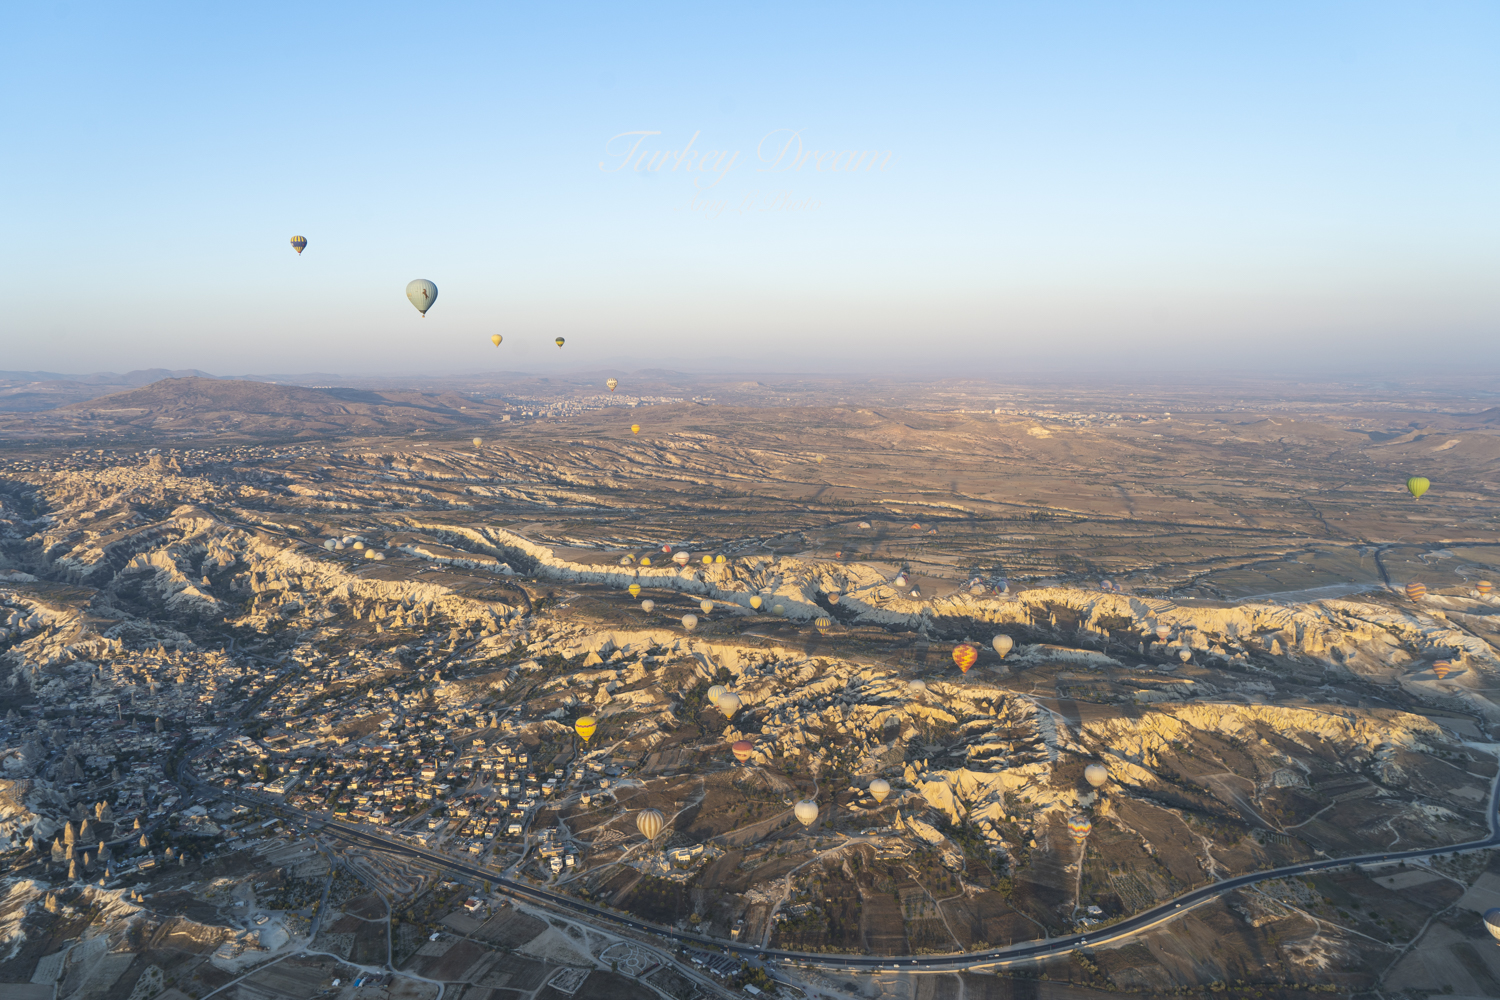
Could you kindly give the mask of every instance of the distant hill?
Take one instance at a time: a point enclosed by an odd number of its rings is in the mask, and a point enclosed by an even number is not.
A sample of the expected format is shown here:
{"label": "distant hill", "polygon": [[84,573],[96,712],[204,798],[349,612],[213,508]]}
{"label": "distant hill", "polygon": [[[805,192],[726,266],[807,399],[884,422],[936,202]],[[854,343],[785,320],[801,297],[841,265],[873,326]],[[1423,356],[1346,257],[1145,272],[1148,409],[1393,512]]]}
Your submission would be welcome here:
{"label": "distant hill", "polygon": [[35,371],[0,371],[0,412],[25,413],[51,410],[76,402],[91,399],[117,390],[122,387],[142,386],[166,378],[183,377],[214,378],[207,373],[196,370],[145,369],[122,374],[107,372],[82,375]]}
{"label": "distant hill", "polygon": [[142,387],[69,404],[60,411],[142,430],[289,436],[406,433],[416,430],[445,430],[490,424],[500,411],[484,403],[460,398],[453,394],[399,393],[337,388],[317,389],[247,381],[193,377],[163,379]]}

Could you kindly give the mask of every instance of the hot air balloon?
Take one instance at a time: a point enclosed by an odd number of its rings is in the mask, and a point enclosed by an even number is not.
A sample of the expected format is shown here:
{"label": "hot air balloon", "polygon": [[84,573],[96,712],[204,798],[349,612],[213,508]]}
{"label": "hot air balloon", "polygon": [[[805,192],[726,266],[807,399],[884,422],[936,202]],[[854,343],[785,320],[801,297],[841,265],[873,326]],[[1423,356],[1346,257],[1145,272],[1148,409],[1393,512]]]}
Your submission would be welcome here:
{"label": "hot air balloon", "polygon": [[965,675],[978,659],[978,651],[976,647],[966,642],[955,647],[952,652],[952,659]]}
{"label": "hot air balloon", "polygon": [[721,554],[716,555],[714,560],[716,564],[724,564],[726,561],[726,557]]}
{"label": "hot air balloon", "polygon": [[642,556],[640,562],[640,566],[651,566],[651,561],[649,556]]}
{"label": "hot air balloon", "polygon": [[576,720],[574,727],[577,734],[587,743],[596,730],[597,726],[597,720],[591,716],[583,716]]}
{"label": "hot air balloon", "polygon": [[1068,830],[1075,842],[1082,843],[1091,832],[1092,826],[1091,820],[1085,815],[1080,814],[1072,817],[1068,822]]}
{"label": "hot air balloon", "polygon": [[750,598],[749,603],[750,607],[754,610],[759,610],[763,605],[763,600],[759,595],[755,595]]}
{"label": "hot air balloon", "polygon": [[1171,628],[1164,624],[1157,624],[1155,631],[1159,640],[1165,642],[1171,634]]}
{"label": "hot air balloon", "polygon": [[638,434],[641,428],[640,424],[633,424],[630,429],[633,434]]}
{"label": "hot air balloon", "polygon": [[501,345],[503,337],[497,334],[490,337],[493,345],[497,347]]}
{"label": "hot air balloon", "polygon": [[690,555],[685,551],[679,551],[673,555],[672,560],[680,567],[685,566],[691,559]]}
{"label": "hot air balloon", "polygon": [[889,794],[891,789],[889,782],[882,778],[875,778],[869,783],[868,790],[878,803],[883,803],[886,798]]}
{"label": "hot air balloon", "polygon": [[714,562],[713,556],[708,554],[704,554],[701,558],[701,562],[705,565],[710,565]]}
{"label": "hot air balloon", "polygon": [[805,827],[809,827],[818,819],[819,809],[815,801],[807,799],[798,802],[794,807],[794,814],[797,820]]}
{"label": "hot air balloon", "polygon": [[1014,643],[1010,636],[1003,634],[999,634],[994,637],[992,641],[993,648],[1002,659],[1012,650]]}
{"label": "hot air balloon", "polygon": [[922,695],[926,693],[928,689],[924,681],[918,679],[908,682],[907,686],[909,691],[916,695]]}
{"label": "hot air balloon", "polygon": [[708,690],[705,696],[709,703],[716,704],[719,698],[723,695],[727,693],[728,689],[721,684],[714,684]]}
{"label": "hot air balloon", "polygon": [[700,608],[706,616],[713,611],[714,605],[712,601],[707,599],[700,601]]}
{"label": "hot air balloon", "polygon": [[830,605],[837,605],[841,597],[840,591],[832,591],[827,594],[827,600]]}
{"label": "hot air balloon", "polygon": [[1419,582],[1414,581],[1407,584],[1405,588],[1406,597],[1415,602],[1420,601],[1426,596],[1427,590],[1426,586]]}
{"label": "hot air balloon", "polygon": [[482,445],[482,439],[478,437],[472,438],[472,443],[475,448],[480,448]]}
{"label": "hot air balloon", "polygon": [[695,629],[698,623],[697,616],[690,614],[682,616],[681,623],[683,628],[688,631]]}
{"label": "hot air balloon", "polygon": [[1098,763],[1091,763],[1086,767],[1084,772],[1085,780],[1094,788],[1102,787],[1108,780],[1110,771],[1103,765]]}
{"label": "hot air balloon", "polygon": [[290,241],[291,245],[299,256],[307,245],[307,241],[305,237],[298,235],[292,237]]}
{"label": "hot air balloon", "polygon": [[777,603],[772,606],[772,613],[779,616],[783,616],[787,613],[784,605]]}
{"label": "hot air balloon", "polygon": [[1419,498],[1429,490],[1431,484],[1427,478],[1421,477],[1411,477],[1406,482],[1406,487],[1413,498]]}
{"label": "hot air balloon", "polygon": [[1482,597],[1488,596],[1491,592],[1493,588],[1492,582],[1488,580],[1479,580],[1475,585],[1476,592]]}
{"label": "hot air balloon", "polygon": [[1500,907],[1496,907],[1485,911],[1482,918],[1486,929],[1495,939],[1500,940]]}
{"label": "hot air balloon", "polygon": [[727,692],[716,699],[716,706],[726,719],[732,719],[743,705],[742,698],[733,692]]}
{"label": "hot air balloon", "polygon": [[632,583],[627,588],[628,592],[632,598],[637,598],[642,589],[638,583]]}
{"label": "hot air balloon", "polygon": [[734,756],[738,762],[743,763],[749,760],[754,752],[754,748],[752,743],[746,740],[741,740],[734,743],[731,749]]}
{"label": "hot air balloon", "polygon": [[613,393],[618,385],[618,381],[612,377],[606,380],[606,384],[610,392]]}
{"label": "hot air balloon", "polygon": [[438,295],[438,289],[434,283],[425,279],[417,279],[410,282],[406,288],[406,296],[425,318],[425,314],[435,302]]}
{"label": "hot air balloon", "polygon": [[661,832],[665,826],[665,816],[659,811],[655,809],[646,809],[638,812],[636,819],[637,828],[647,841],[654,841]]}
{"label": "hot air balloon", "polygon": [[1178,650],[1178,656],[1181,662],[1186,663],[1191,659],[1192,653],[1188,647],[1183,647]]}
{"label": "hot air balloon", "polygon": [[1438,660],[1433,665],[1432,670],[1439,680],[1444,679],[1451,674],[1456,673],[1457,669],[1451,661],[1445,660]]}
{"label": "hot air balloon", "polygon": [[559,348],[563,347],[566,339],[560,336],[555,339],[555,343]]}
{"label": "hot air balloon", "polygon": [[654,609],[654,601],[648,599],[641,602],[642,610],[648,613],[652,612]]}
{"label": "hot air balloon", "polygon": [[831,627],[832,623],[831,619],[825,616],[820,616],[814,621],[815,626],[821,633],[825,633]]}

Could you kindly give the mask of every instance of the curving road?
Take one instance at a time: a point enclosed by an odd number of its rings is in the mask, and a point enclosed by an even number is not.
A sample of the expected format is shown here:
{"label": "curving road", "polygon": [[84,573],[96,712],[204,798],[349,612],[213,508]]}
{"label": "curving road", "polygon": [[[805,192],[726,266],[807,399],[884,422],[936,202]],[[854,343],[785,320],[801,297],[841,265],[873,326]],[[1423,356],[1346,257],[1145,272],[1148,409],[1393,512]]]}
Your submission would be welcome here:
{"label": "curving road", "polygon": [[[747,958],[784,961],[832,969],[866,971],[895,968],[937,972],[956,971],[1034,961],[1064,955],[1081,946],[1102,944],[1136,934],[1224,893],[1262,881],[1362,864],[1420,859],[1456,852],[1500,846],[1500,776],[1498,772],[1486,807],[1491,833],[1486,839],[1435,848],[1314,861],[1235,877],[1207,885],[1096,931],[1051,938],[964,954],[909,956],[828,955],[770,949],[680,931],[628,916],[466,863],[452,857],[337,822],[321,815],[248,795],[233,795],[299,820],[324,835],[420,859],[466,877],[489,882],[508,895],[680,942],[722,950]],[[221,796],[227,793],[202,783],[188,772],[183,775],[197,787]]]}

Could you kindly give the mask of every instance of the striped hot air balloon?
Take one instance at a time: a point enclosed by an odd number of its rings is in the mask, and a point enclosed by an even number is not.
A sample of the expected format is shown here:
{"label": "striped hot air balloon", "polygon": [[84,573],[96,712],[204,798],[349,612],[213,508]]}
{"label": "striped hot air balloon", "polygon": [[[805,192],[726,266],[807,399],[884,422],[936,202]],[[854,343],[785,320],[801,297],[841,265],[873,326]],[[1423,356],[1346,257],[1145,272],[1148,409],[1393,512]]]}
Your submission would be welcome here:
{"label": "striped hot air balloon", "polygon": [[649,841],[655,840],[665,826],[665,816],[659,811],[655,809],[645,809],[638,813],[636,819],[636,825],[643,836]]}
{"label": "striped hot air balloon", "polygon": [[741,763],[747,762],[751,757],[754,751],[753,744],[746,740],[741,740],[734,743],[731,748],[734,756],[737,761]]}
{"label": "striped hot air balloon", "polygon": [[1082,843],[1091,832],[1092,826],[1091,820],[1085,815],[1080,814],[1072,817],[1068,822],[1068,830],[1075,842]]}
{"label": "striped hot air balloon", "polygon": [[816,618],[814,623],[816,628],[822,633],[826,633],[832,624],[831,619],[825,616]]}
{"label": "striped hot air balloon", "polygon": [[962,643],[955,647],[952,653],[952,657],[955,663],[965,675],[978,660],[978,648],[968,643]]}
{"label": "striped hot air balloon", "polygon": [[307,245],[307,241],[305,237],[298,235],[292,237],[290,241],[291,245],[295,250],[299,257]]}
{"label": "striped hot air balloon", "polygon": [[1493,588],[1492,582],[1488,580],[1481,580],[1476,582],[1475,587],[1476,592],[1482,597],[1488,596],[1491,592]]}
{"label": "striped hot air balloon", "polygon": [[1458,668],[1450,661],[1446,660],[1439,660],[1434,663],[1432,669],[1435,676],[1440,680],[1458,672]]}
{"label": "striped hot air balloon", "polygon": [[1406,597],[1415,602],[1420,601],[1427,595],[1427,590],[1426,585],[1420,582],[1414,581],[1407,584],[1405,588]]}
{"label": "striped hot air balloon", "polygon": [[641,586],[637,583],[632,583],[627,588],[628,592],[632,598],[638,597],[641,591]]}

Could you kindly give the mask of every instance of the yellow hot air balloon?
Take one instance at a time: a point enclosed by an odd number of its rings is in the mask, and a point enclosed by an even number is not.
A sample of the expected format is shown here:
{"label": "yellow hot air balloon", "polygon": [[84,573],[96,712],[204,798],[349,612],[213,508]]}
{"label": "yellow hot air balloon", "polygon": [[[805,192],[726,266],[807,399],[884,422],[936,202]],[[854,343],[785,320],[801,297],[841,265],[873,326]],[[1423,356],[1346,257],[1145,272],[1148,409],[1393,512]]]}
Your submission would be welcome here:
{"label": "yellow hot air balloon", "polygon": [[714,560],[716,564],[724,564],[726,561],[726,557],[721,554],[715,556]]}
{"label": "yellow hot air balloon", "polygon": [[305,237],[298,235],[291,238],[291,244],[299,256],[307,245],[307,241]]}
{"label": "yellow hot air balloon", "polygon": [[555,339],[555,344],[560,348],[562,348],[565,342],[565,338],[560,336]]}
{"label": "yellow hot air balloon", "polygon": [[716,704],[719,698],[727,693],[727,688],[720,684],[715,684],[710,687],[706,693],[707,702]]}
{"label": "yellow hot air balloon", "polygon": [[1430,482],[1427,478],[1421,477],[1411,477],[1406,482],[1406,487],[1413,498],[1420,498],[1430,487]]}
{"label": "yellow hot air balloon", "polygon": [[891,789],[889,782],[882,778],[875,778],[870,783],[868,787],[871,794],[878,803],[883,803],[886,798],[889,794]]}
{"label": "yellow hot air balloon", "polygon": [[665,827],[665,816],[659,811],[655,809],[645,809],[638,813],[636,819],[636,825],[643,836],[649,841],[654,841]]}
{"label": "yellow hot air balloon", "polygon": [[636,583],[632,583],[627,588],[629,593],[632,598],[638,597],[641,591],[640,585]]}
{"label": "yellow hot air balloon", "polygon": [[751,608],[758,611],[763,605],[763,600],[758,594],[750,598],[749,603]]}
{"label": "yellow hot air balloon", "polygon": [[478,437],[472,438],[472,444],[476,449],[482,447],[482,439]]}
{"label": "yellow hot air balloon", "polygon": [[1475,587],[1476,592],[1482,597],[1487,596],[1492,592],[1493,586],[1492,582],[1488,580],[1481,580],[1476,582]]}
{"label": "yellow hot air balloon", "polygon": [[815,626],[821,633],[825,633],[831,627],[832,623],[831,619],[825,616],[820,616],[814,621]]}
{"label": "yellow hot air balloon", "polygon": [[613,393],[618,385],[618,381],[612,377],[606,380],[606,384],[610,392]]}
{"label": "yellow hot air balloon", "polygon": [[597,727],[597,720],[591,716],[583,716],[576,720],[574,728],[578,735],[587,743],[595,732]]}
{"label": "yellow hot air balloon", "polygon": [[497,334],[490,337],[493,345],[497,347],[502,343],[503,339],[504,338],[500,335]]}
{"label": "yellow hot air balloon", "polygon": [[955,647],[952,652],[952,659],[965,675],[978,660],[978,649],[971,644],[964,643]]}
{"label": "yellow hot air balloon", "polygon": [[638,434],[641,428],[640,424],[633,424],[630,429],[633,434]]}
{"label": "yellow hot air balloon", "polygon": [[649,556],[643,556],[640,560],[640,565],[643,566],[648,567],[652,564]]}
{"label": "yellow hot air balloon", "polygon": [[714,560],[712,555],[704,554],[702,557],[701,562],[706,565],[712,564]]}
{"label": "yellow hot air balloon", "polygon": [[714,605],[712,601],[707,599],[700,601],[700,608],[705,615],[709,614],[713,611]]}

